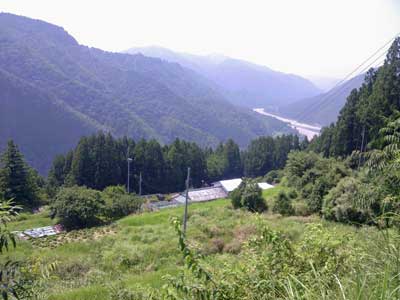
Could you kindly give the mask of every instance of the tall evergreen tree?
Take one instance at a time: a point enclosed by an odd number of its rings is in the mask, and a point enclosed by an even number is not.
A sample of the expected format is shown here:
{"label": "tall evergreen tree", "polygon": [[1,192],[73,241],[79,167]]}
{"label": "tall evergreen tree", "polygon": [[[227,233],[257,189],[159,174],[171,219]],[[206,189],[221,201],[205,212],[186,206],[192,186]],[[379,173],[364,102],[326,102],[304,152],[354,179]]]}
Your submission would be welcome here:
{"label": "tall evergreen tree", "polygon": [[64,184],[66,175],[65,171],[66,157],[63,155],[57,155],[54,159],[52,165],[51,169],[50,169],[48,177],[48,181],[51,186],[58,187]]}
{"label": "tall evergreen tree", "polygon": [[400,36],[394,41],[389,50],[383,66],[376,70],[372,69],[367,73],[363,84],[358,90],[352,91],[335,124],[323,130],[320,136],[312,141],[310,149],[322,153],[326,156],[343,156],[350,155],[353,151],[358,150],[374,149],[383,147],[382,141],[379,132],[387,123],[396,119],[397,113],[400,109]]}
{"label": "tall evergreen tree", "polygon": [[36,204],[37,200],[37,184],[35,179],[31,177],[33,174],[30,170],[18,148],[12,140],[7,143],[7,148],[1,157],[0,182],[0,190],[3,191],[5,199],[13,199],[18,204],[26,206],[32,206]]}
{"label": "tall evergreen tree", "polygon": [[227,179],[241,177],[243,172],[242,171],[242,165],[239,147],[232,139],[229,139],[225,144],[223,154],[227,163],[226,169],[224,171],[224,177]]}
{"label": "tall evergreen tree", "polygon": [[250,177],[263,176],[268,172],[273,169],[274,165],[273,166],[274,159],[275,145],[273,137],[261,137],[251,142],[245,155],[245,159],[244,166],[245,176]]}
{"label": "tall evergreen tree", "polygon": [[93,169],[93,161],[91,157],[89,142],[89,138],[83,137],[80,141],[74,153],[71,166],[71,173],[74,183],[78,185],[84,185],[91,188],[94,188],[94,183],[93,179],[94,174]]}
{"label": "tall evergreen tree", "polygon": [[143,182],[142,191],[148,193],[159,193],[164,191],[166,183],[165,177],[166,173],[166,165],[163,154],[162,149],[160,145],[155,139],[148,141],[142,140],[135,146],[134,153],[134,169],[135,174],[139,174],[141,171]]}

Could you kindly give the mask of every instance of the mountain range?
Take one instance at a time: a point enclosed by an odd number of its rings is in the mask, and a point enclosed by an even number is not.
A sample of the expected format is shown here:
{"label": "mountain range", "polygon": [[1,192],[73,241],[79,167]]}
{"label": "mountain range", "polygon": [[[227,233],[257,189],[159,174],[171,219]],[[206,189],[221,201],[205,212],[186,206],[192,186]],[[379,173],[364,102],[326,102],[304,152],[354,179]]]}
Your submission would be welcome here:
{"label": "mountain range", "polygon": [[289,104],[297,100],[308,97],[316,96],[322,92],[309,80],[296,75],[279,72],[264,66],[259,65],[242,60],[232,58],[221,55],[213,55],[203,56],[177,52],[157,46],[133,48],[125,51],[125,53],[136,54],[142,54],[151,57],[159,58],[170,62],[174,62],[195,71],[214,83],[217,90],[224,95],[227,100],[236,105],[251,108],[261,107],[265,108],[270,107],[275,107],[282,104]]}
{"label": "mountain range", "polygon": [[[163,143],[169,143],[177,137],[196,142],[204,146],[216,144],[231,137],[243,147],[251,140],[259,136],[293,131],[277,119],[260,116],[248,109],[234,106],[223,90],[211,79],[184,65],[138,54],[113,53],[81,45],[62,28],[42,21],[5,13],[0,13],[0,149],[10,137],[18,144],[29,162],[44,175],[47,171],[55,154],[64,153],[73,147],[80,137],[101,130],[108,131],[117,136],[127,135],[136,139],[145,138],[154,138]],[[311,95],[316,89],[310,84]],[[229,66],[235,66],[235,62],[229,62]]]}
{"label": "mountain range", "polygon": [[298,121],[322,126],[326,126],[336,121],[340,111],[344,107],[347,98],[352,90],[361,87],[364,80],[365,74],[360,74],[334,87],[330,90],[328,92],[322,93],[316,96],[302,99],[288,105],[281,105],[278,109],[279,114],[294,119]]}

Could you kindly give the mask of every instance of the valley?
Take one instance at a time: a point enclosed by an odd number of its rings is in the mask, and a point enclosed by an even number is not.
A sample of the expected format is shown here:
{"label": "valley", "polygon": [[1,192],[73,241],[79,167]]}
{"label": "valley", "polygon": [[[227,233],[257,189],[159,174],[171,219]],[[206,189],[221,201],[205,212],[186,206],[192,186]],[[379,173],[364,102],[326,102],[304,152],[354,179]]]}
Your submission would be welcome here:
{"label": "valley", "polygon": [[400,32],[400,8],[384,3],[358,0],[296,1],[210,1],[119,1],[45,1],[37,3],[2,0],[0,15],[0,300],[370,300],[400,300]]}
{"label": "valley", "polygon": [[299,134],[306,136],[308,140],[312,140],[314,137],[319,135],[321,129],[322,128],[317,126],[299,122],[295,120],[287,118],[282,117],[265,111],[265,109],[261,108],[254,108],[253,110],[259,114],[275,118],[283,122],[290,124],[291,128],[295,129]]}

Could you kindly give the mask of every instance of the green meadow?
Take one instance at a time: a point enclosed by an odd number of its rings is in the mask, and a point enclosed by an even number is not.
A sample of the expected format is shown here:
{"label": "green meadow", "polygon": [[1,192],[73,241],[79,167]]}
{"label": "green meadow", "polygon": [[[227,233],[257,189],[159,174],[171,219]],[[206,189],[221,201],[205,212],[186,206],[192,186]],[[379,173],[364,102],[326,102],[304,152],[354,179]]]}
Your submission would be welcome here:
{"label": "green meadow", "polygon": [[[9,252],[3,256],[21,260],[29,258],[39,264],[56,263],[56,269],[42,282],[42,299],[60,300],[65,299],[110,299],[110,291],[120,286],[133,291],[149,288],[161,288],[165,284],[164,275],[177,275],[184,267],[183,259],[178,247],[178,239],[171,222],[171,218],[176,217],[181,218],[183,214],[183,206],[152,212],[145,212],[120,219],[116,223],[105,226],[68,232],[57,236],[25,241],[19,241],[16,250]],[[301,240],[308,224],[321,224],[323,228],[342,236],[348,236],[354,245],[368,246],[371,255],[380,252],[381,234],[373,227],[357,227],[323,221],[317,216],[301,217],[297,216],[285,217],[267,212],[263,214],[254,214],[244,210],[234,210],[228,198],[215,201],[189,205],[189,213],[187,237],[190,247],[204,256],[208,263],[234,262],[239,259],[244,243],[257,233],[257,225],[261,221],[270,228],[281,232],[293,242]],[[48,216],[48,210],[31,216],[23,214],[9,225],[13,230],[55,224]],[[267,202],[283,188],[279,187],[263,192]]]}

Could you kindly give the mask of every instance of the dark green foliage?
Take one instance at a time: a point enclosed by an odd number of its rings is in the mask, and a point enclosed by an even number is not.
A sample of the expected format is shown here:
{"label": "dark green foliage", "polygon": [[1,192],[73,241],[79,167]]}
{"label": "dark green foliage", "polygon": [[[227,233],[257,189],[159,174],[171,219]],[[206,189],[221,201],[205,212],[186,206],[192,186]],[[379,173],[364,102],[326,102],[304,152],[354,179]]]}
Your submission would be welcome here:
{"label": "dark green foliage", "polygon": [[262,190],[258,187],[257,183],[251,181],[247,179],[244,179],[238,188],[231,192],[230,197],[234,208],[245,208],[252,212],[262,212],[268,209],[267,205],[265,201],[262,196]]}
{"label": "dark green foliage", "polygon": [[[8,259],[3,259],[0,264],[0,296],[3,300],[12,299],[22,299],[28,296],[31,296],[29,288],[31,283],[25,279],[21,272],[25,266],[23,263]],[[12,232],[7,228],[7,224],[18,215],[18,211],[20,211],[21,207],[15,205],[13,201],[4,199],[4,195],[0,194],[0,254],[10,251],[16,247],[16,238]]]}
{"label": "dark green foliage", "polygon": [[104,206],[104,202],[101,198],[100,192],[82,187],[76,187],[62,188],[60,189],[54,201],[51,205],[53,216],[58,217],[63,225],[68,229],[89,227],[99,224],[99,217],[101,214]]}
{"label": "dark green foliage", "polygon": [[207,178],[206,153],[196,144],[187,142],[182,140],[176,139],[172,144],[163,148],[163,151],[167,168],[165,172],[167,173],[167,181],[163,177],[161,185],[165,186],[165,190],[171,192],[184,190],[185,186],[185,182],[187,174],[187,168],[191,167],[191,184],[196,187],[200,187]]}
{"label": "dark green foliage", "polygon": [[[372,221],[373,213],[370,206],[365,203],[361,203],[362,199],[362,194],[361,190],[363,185],[358,179],[351,177],[346,177],[339,181],[337,186],[331,189],[325,197],[322,212],[323,216],[327,219],[339,221],[340,222],[362,224]],[[369,200],[372,200],[372,196]]]}
{"label": "dark green foliage", "polygon": [[140,198],[133,194],[127,194],[125,187],[121,186],[109,186],[102,192],[101,197],[105,205],[103,214],[104,213],[105,217],[109,220],[117,219],[139,211],[143,202]]}
{"label": "dark green foliage", "polygon": [[284,191],[280,191],[279,193],[274,200],[274,204],[272,209],[274,213],[278,213],[282,215],[286,216],[294,214],[294,209],[292,204],[292,200]]}
{"label": "dark green foliage", "polygon": [[[177,139],[172,144],[163,146],[155,140],[147,141],[143,139],[136,143],[131,139],[125,137],[117,139],[108,134],[100,133],[86,137],[82,137],[74,150],[68,152],[66,156],[56,156],[49,174],[49,185],[47,189],[50,195],[54,194],[54,190],[61,186],[83,185],[95,189],[101,190],[111,185],[126,185],[127,179],[127,157],[132,158],[130,187],[131,191],[139,192],[139,183],[140,173],[142,177],[142,194],[165,193],[181,191],[185,189],[185,182],[187,174],[187,168],[191,167],[191,178],[190,185],[196,188],[208,183],[224,179],[243,177],[243,164],[247,165],[247,170],[253,169],[248,163],[269,160],[270,164],[261,168],[257,165],[253,173],[262,173],[270,168],[282,168],[288,152],[294,149],[299,149],[299,142],[297,137],[292,135],[267,138],[271,146],[271,152],[253,151],[261,145],[264,137],[251,144],[253,148],[241,153],[238,145],[231,138],[225,143],[219,144],[215,151],[211,148],[202,148],[195,143]],[[256,155],[256,159],[253,159],[252,155]]]}
{"label": "dark green foliage", "polygon": [[271,184],[275,184],[279,183],[283,175],[283,171],[281,170],[270,170],[264,177],[264,178],[266,182]]}
{"label": "dark green foliage", "polygon": [[383,66],[375,70],[371,70],[366,74],[364,82],[360,88],[352,91],[339,115],[338,121],[330,126],[324,129],[320,137],[314,139],[310,147],[314,150],[322,153],[326,156],[343,156],[350,155],[353,151],[358,150],[362,152],[372,148],[379,148],[383,145],[379,131],[387,122],[396,118],[400,109],[400,37],[395,39],[389,50]]}
{"label": "dark green foliage", "polygon": [[70,151],[64,156],[59,154],[53,162],[49,175],[49,185],[57,187],[62,185],[71,186],[75,184],[97,189],[103,189],[110,185],[125,184],[127,173],[127,152],[129,148],[132,157],[135,141],[125,138],[115,139],[109,134],[100,133],[87,137],[82,137],[74,151]]}
{"label": "dark green foliage", "polygon": [[241,177],[243,172],[242,171],[242,165],[239,147],[232,139],[229,139],[224,145],[224,157],[226,158],[227,164],[223,177],[226,179],[235,178]]}
{"label": "dark green foliage", "polygon": [[229,197],[230,197],[233,208],[238,209],[242,207],[243,206],[242,202],[243,186],[239,186],[239,187],[230,193]]}
{"label": "dark green foliage", "polygon": [[275,138],[269,137],[263,137],[253,140],[244,154],[243,162],[244,166],[244,176],[253,177],[263,176],[271,170],[284,168],[288,153],[293,150],[300,150],[299,138],[294,135],[283,135]]}
{"label": "dark green foliage", "polygon": [[66,163],[66,159],[64,155],[58,155],[54,158],[52,166],[49,172],[48,179],[49,183],[54,187],[58,187],[64,184],[65,180],[65,175],[69,173],[70,172],[66,172],[65,167]]}
{"label": "dark green foliage", "polygon": [[[118,137],[126,135],[137,140],[142,138],[155,139],[162,143],[171,143],[178,137],[198,143],[203,146],[214,145],[231,137],[242,146],[247,145],[251,139],[258,136],[274,134],[278,129],[282,132],[294,132],[278,120],[257,114],[249,109],[235,107],[214,89],[213,85],[195,72],[175,64],[141,55],[134,55],[107,52],[79,45],[76,40],[60,27],[43,22],[1,12],[0,17],[0,87],[2,99],[0,103],[0,142],[13,137],[27,156],[28,161],[43,174],[48,171],[51,158],[60,153],[64,153],[76,144],[80,137],[101,130],[111,132]],[[93,166],[100,169],[105,166]],[[33,142],[31,136],[36,136]]]}
{"label": "dark green foliage", "polygon": [[37,196],[39,178],[37,174],[31,170],[27,164],[26,164],[22,155],[19,151],[17,146],[10,140],[7,145],[7,148],[3,154],[0,161],[0,190],[4,192],[4,197],[8,199],[13,199],[15,203],[30,207],[35,206],[38,202],[38,194]]}
{"label": "dark green foliage", "polygon": [[288,185],[298,190],[301,198],[302,198],[306,201],[309,211],[315,213],[320,213],[322,208],[323,198],[329,192],[331,188],[335,187],[341,179],[351,174],[351,170],[342,162],[332,158],[330,159],[325,158],[313,152],[292,152],[289,155],[285,170],[285,174],[287,178]]}
{"label": "dark green foliage", "polygon": [[145,141],[145,140],[139,141],[134,150],[134,168],[138,174],[138,172],[142,172],[142,176],[146,193],[159,193],[165,190],[166,162],[165,162],[161,146],[156,140]]}
{"label": "dark green foliage", "polygon": [[243,173],[242,169],[242,159],[238,145],[234,141],[230,139],[225,143],[219,144],[217,148],[213,152],[211,148],[208,154],[206,150],[207,158],[207,166],[208,176],[211,181],[216,181],[222,179],[228,179],[241,177]]}

